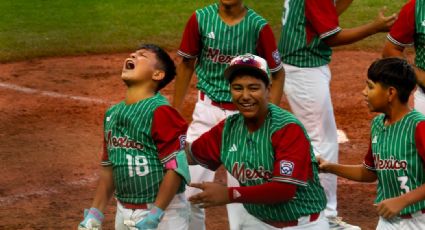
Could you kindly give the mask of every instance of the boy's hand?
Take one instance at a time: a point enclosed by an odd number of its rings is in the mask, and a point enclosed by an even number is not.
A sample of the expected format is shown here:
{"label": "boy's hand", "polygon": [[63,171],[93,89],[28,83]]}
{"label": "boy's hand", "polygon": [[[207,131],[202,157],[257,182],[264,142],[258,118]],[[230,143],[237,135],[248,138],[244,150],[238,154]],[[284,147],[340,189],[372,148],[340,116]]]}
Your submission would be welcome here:
{"label": "boy's hand", "polygon": [[376,30],[379,32],[387,32],[389,31],[399,15],[396,14],[395,13],[389,16],[385,16],[384,13],[387,9],[388,8],[384,7],[378,12],[378,15],[374,22]]}
{"label": "boy's hand", "polygon": [[159,223],[163,217],[164,216],[164,212],[162,209],[155,206],[153,206],[148,215],[135,225],[138,230],[144,230],[157,229]]}
{"label": "boy's hand", "polygon": [[403,198],[399,197],[393,197],[395,198],[386,199],[375,205],[378,213],[378,215],[382,216],[383,218],[390,219],[398,215],[400,212],[406,205]]}
{"label": "boy's hand", "polygon": [[103,213],[99,210],[93,207],[89,209],[90,210],[86,209],[84,211],[84,220],[79,224],[78,229],[90,229],[94,230],[101,229],[101,224],[104,218],[104,217]]}
{"label": "boy's hand", "polygon": [[203,191],[193,196],[189,197],[189,201],[194,204],[200,204],[201,209],[202,208],[206,208],[216,206],[224,205],[230,203],[230,200],[228,194],[228,190],[227,186],[221,184],[210,182],[205,182],[201,183],[191,183],[190,186],[193,187],[201,189]]}
{"label": "boy's hand", "polygon": [[329,164],[330,163],[319,156],[321,155],[316,155],[316,160],[318,163],[319,167],[319,171],[323,173],[327,173],[327,167]]}

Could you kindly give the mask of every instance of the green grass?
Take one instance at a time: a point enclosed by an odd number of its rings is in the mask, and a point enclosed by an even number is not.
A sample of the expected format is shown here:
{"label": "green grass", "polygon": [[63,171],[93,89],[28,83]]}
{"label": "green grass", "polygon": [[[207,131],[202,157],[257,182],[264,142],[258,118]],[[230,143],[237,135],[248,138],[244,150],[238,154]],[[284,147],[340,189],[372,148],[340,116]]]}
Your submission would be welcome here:
{"label": "green grass", "polygon": [[[218,0],[140,0],[136,1],[122,0],[58,0],[54,1],[44,0],[1,0],[0,5],[0,15],[2,15],[0,22],[0,62],[14,61],[38,57],[75,55],[97,53],[107,53],[129,51],[142,42],[153,42],[170,49],[176,49],[179,45],[184,25],[194,10]],[[363,1],[354,1],[353,6],[341,17],[341,26],[346,27],[359,25],[374,18],[380,6],[387,5],[389,9],[388,12],[396,12],[405,1],[381,0],[365,0]],[[280,33],[280,22],[283,0],[245,0],[246,4],[268,19],[278,39]],[[351,47],[354,48],[375,48],[382,43],[383,35],[372,38]]]}

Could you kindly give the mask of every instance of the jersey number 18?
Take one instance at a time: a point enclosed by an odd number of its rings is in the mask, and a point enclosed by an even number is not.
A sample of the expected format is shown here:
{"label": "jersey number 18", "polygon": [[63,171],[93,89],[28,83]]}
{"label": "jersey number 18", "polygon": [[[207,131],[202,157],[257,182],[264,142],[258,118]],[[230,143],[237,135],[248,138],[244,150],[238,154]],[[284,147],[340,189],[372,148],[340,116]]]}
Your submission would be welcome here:
{"label": "jersey number 18", "polygon": [[148,162],[145,156],[137,156],[133,157],[133,156],[127,154],[126,157],[128,162],[129,176],[132,177],[136,174],[138,176],[144,176],[148,174],[149,173]]}

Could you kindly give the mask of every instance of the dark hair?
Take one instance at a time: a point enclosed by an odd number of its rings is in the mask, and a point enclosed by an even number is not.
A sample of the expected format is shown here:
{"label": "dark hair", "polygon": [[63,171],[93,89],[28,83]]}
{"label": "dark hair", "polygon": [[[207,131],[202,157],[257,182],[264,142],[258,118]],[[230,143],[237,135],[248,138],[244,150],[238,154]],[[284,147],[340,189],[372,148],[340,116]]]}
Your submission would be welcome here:
{"label": "dark hair", "polygon": [[156,90],[157,91],[161,90],[163,88],[169,83],[173,80],[176,74],[176,68],[174,63],[170,56],[163,49],[156,45],[152,44],[143,44],[138,47],[138,50],[143,49],[148,50],[154,53],[156,56],[158,62],[158,66],[157,67],[165,72],[165,76],[164,77],[159,83]]}
{"label": "dark hair", "polygon": [[398,98],[401,103],[407,103],[410,95],[416,84],[416,76],[413,67],[405,60],[400,58],[392,57],[377,60],[371,64],[368,70],[368,78],[372,81],[376,83],[381,83],[385,87],[395,87],[398,93]]}
{"label": "dark hair", "polygon": [[246,75],[251,76],[257,79],[259,79],[264,82],[265,86],[267,87],[270,83],[270,82],[269,78],[265,78],[262,73],[258,71],[254,71],[251,69],[241,69],[234,71],[230,77],[228,79],[229,83],[232,83],[236,76]]}

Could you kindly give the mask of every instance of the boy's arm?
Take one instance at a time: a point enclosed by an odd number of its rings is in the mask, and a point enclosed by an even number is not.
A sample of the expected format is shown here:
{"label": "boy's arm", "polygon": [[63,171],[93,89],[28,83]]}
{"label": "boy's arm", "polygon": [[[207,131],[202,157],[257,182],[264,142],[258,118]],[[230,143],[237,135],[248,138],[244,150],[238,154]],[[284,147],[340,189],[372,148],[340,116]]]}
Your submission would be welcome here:
{"label": "boy's arm", "polygon": [[79,225],[79,229],[90,229],[96,227],[100,227],[104,217],[103,213],[108,203],[112,196],[115,189],[113,178],[113,174],[112,167],[108,166],[104,166],[101,170],[99,181],[94,199],[92,205],[91,209],[86,209],[84,213],[84,219]]}
{"label": "boy's arm", "polygon": [[113,171],[111,166],[104,166],[106,167],[102,167],[99,182],[94,200],[92,204],[92,207],[94,207],[98,209],[103,212],[106,208],[107,205],[112,196],[115,189],[113,178]]}
{"label": "boy's arm", "polygon": [[198,21],[197,23],[196,13],[193,13],[189,19],[184,30],[181,43],[178,51],[177,52],[178,56],[180,56],[179,60],[180,60],[177,66],[177,71],[175,83],[175,88],[173,98],[173,102],[172,106],[179,111],[181,111],[184,98],[186,94],[193,74],[195,69],[196,59],[200,51],[201,47],[201,38],[199,32]]}
{"label": "boy's arm", "polygon": [[387,219],[393,218],[394,217],[398,215],[402,209],[408,206],[416,203],[420,201],[425,200],[425,184],[423,184],[423,185],[411,191],[400,196],[384,200],[376,205],[378,207],[376,207],[378,214],[379,215]]}
{"label": "boy's arm", "polygon": [[345,165],[333,163],[328,162],[319,157],[318,158],[319,168],[322,172],[327,173],[331,173],[344,178],[360,182],[371,182],[376,181],[377,177],[376,173],[372,171],[367,169],[362,165]]}
{"label": "boy's arm", "polygon": [[350,44],[354,43],[374,34],[381,32],[389,31],[389,30],[395,21],[398,15],[394,14],[385,17],[384,13],[385,9],[381,9],[378,14],[376,19],[366,24],[353,28],[343,29],[339,32],[332,35],[324,39],[324,41],[328,46],[333,47],[337,46]]}
{"label": "boy's arm", "polygon": [[278,106],[280,105],[281,97],[282,99],[284,85],[285,73],[283,68],[273,73],[272,74],[272,82],[271,89],[270,102]]}
{"label": "boy's arm", "polygon": [[195,58],[191,58],[191,59],[185,57],[181,57],[180,60],[181,60],[177,67],[177,72],[175,82],[175,89],[173,98],[173,107],[177,109],[179,111],[181,111],[183,102],[189,86],[192,76],[194,72],[196,59]]}
{"label": "boy's arm", "polygon": [[162,182],[161,182],[158,193],[156,199],[154,203],[155,206],[164,210],[166,209],[173,198],[177,192],[181,184],[182,178],[180,175],[173,170],[167,170]]}

